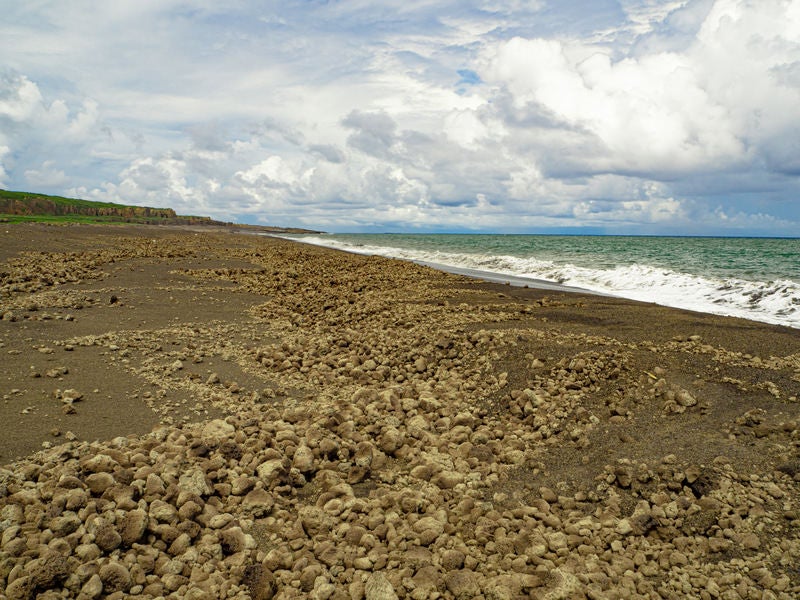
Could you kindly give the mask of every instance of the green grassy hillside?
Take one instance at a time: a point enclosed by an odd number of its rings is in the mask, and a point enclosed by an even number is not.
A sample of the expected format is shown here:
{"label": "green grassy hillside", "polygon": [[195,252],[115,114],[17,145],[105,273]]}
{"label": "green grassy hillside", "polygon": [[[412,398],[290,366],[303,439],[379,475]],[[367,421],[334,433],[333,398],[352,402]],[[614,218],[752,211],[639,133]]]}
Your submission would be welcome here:
{"label": "green grassy hillside", "polygon": [[132,223],[158,225],[210,225],[230,227],[244,231],[271,233],[319,233],[319,231],[296,228],[238,224],[213,220],[209,217],[177,215],[173,209],[135,206],[108,202],[98,202],[29,192],[9,191],[0,189],[0,222],[8,223],[21,222],[76,223]]}
{"label": "green grassy hillside", "polygon": [[116,222],[158,224],[223,224],[212,221],[209,217],[183,216],[177,215],[173,209],[135,206],[106,202],[100,202],[27,192],[0,190],[0,218],[7,222],[32,221],[65,222]]}

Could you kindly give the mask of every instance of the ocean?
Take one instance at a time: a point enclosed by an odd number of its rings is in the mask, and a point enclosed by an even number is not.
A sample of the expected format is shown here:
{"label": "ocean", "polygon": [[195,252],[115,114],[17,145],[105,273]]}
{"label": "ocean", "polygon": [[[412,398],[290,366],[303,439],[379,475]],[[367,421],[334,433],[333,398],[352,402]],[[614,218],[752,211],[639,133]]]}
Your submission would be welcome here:
{"label": "ocean", "polygon": [[572,288],[708,313],[741,317],[800,329],[800,239],[767,238],[518,235],[458,234],[325,234],[319,235],[285,236],[296,240],[357,253],[399,258],[493,280],[534,287]]}

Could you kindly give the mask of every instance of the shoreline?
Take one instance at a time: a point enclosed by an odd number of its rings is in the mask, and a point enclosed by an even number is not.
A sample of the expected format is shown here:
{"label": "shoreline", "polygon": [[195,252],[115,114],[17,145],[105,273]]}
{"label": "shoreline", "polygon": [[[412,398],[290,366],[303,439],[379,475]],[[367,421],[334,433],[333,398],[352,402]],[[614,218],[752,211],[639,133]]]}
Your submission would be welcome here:
{"label": "shoreline", "polygon": [[[484,270],[452,266],[446,264],[414,259],[409,259],[393,257],[387,257],[393,260],[404,261],[419,265],[429,267],[447,273],[464,276],[492,283],[508,284],[517,287],[527,287],[549,291],[558,291],[612,297],[622,297],[582,288],[563,285],[556,282],[534,278],[502,274]],[[382,256],[373,254],[363,253],[348,249],[332,247],[305,241],[300,238],[293,238],[274,235],[280,239],[313,246],[326,248],[330,250],[364,256]],[[258,234],[262,235],[272,235],[270,234]]]}
{"label": "shoreline", "polygon": [[[521,275],[509,274],[508,270],[493,271],[480,268],[456,266],[413,256],[419,252],[411,251],[407,257],[401,248],[392,248],[404,255],[396,256],[376,250],[366,251],[351,247],[342,247],[315,241],[308,241],[302,237],[289,237],[277,236],[285,239],[356,254],[382,256],[429,266],[446,272],[461,274],[493,282],[506,283],[510,285],[535,287],[555,291],[562,290],[579,293],[614,297],[707,314],[752,320],[758,322],[800,329],[800,320],[791,319],[780,311],[773,313],[753,309],[735,304],[726,304],[727,299],[720,297],[712,301],[710,294],[714,288],[718,292],[726,288],[728,282],[722,287],[715,286],[707,289],[702,295],[690,296],[692,300],[688,302],[682,297],[670,296],[671,288],[662,285],[657,294],[651,290],[648,294],[641,294],[630,287],[607,291],[566,284],[551,280]],[[751,298],[751,304],[762,296],[770,297],[786,290],[755,290],[741,289],[741,296]],[[711,282],[698,275],[682,274],[699,280],[694,283],[708,286]],[[751,282],[760,286],[773,286],[773,281]],[[794,308],[787,305],[788,314],[794,314]],[[740,280],[741,285],[750,284]],[[785,284],[794,285],[789,280]]]}
{"label": "shoreline", "polygon": [[142,598],[213,598],[386,597],[412,598],[631,596],[656,598],[713,591],[720,596],[765,590],[780,600],[800,595],[800,577],[792,566],[800,555],[800,339],[792,328],[571,291],[528,288],[483,281],[406,261],[349,253],[271,236],[140,228],[69,227],[57,239],[47,227],[7,226],[0,247],[0,522],[0,586],[11,599],[57,592],[63,596],[127,594]]}

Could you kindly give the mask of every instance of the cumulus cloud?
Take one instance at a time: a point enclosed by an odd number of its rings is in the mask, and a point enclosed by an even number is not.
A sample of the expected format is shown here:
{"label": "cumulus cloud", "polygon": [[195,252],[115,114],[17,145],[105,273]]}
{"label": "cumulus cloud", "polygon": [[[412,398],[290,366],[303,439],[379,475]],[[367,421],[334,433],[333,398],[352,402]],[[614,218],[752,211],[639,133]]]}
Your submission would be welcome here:
{"label": "cumulus cloud", "polygon": [[8,179],[8,175],[3,161],[4,157],[10,153],[10,148],[4,145],[0,145],[0,185],[4,186],[7,185]]}
{"label": "cumulus cloud", "polygon": [[42,99],[38,86],[23,75],[8,71],[0,74],[0,119],[9,122],[23,122],[32,117],[40,107]]}
{"label": "cumulus cloud", "polygon": [[617,3],[501,1],[294,3],[277,7],[248,1],[228,7],[204,3],[121,1],[87,10],[89,3],[18,3],[0,26],[0,51],[14,67],[0,76],[0,184],[14,187],[39,186],[47,191],[142,204],[170,205],[180,211],[223,218],[344,230],[402,228],[519,230],[582,226],[672,232],[728,226],[738,232],[749,214],[760,227],[786,234],[800,221],[795,201],[800,165],[800,9],[798,3],[775,0],[623,0]]}
{"label": "cumulus cloud", "polygon": [[613,62],[608,54],[583,47],[569,47],[556,40],[526,40],[515,38],[492,50],[484,76],[509,94],[515,109],[539,114],[554,126],[592,138],[590,142],[599,142],[604,156],[587,158],[585,165],[587,172],[599,170],[647,174],[652,177],[673,177],[675,173],[709,168],[741,159],[745,150],[731,121],[729,109],[706,91],[694,65],[687,57],[671,53],[665,53]]}
{"label": "cumulus cloud", "polygon": [[386,156],[390,148],[394,144],[397,125],[391,117],[385,112],[364,112],[356,110],[350,113],[342,122],[345,127],[354,131],[348,138],[349,145],[370,155],[379,157]]}
{"label": "cumulus cloud", "polygon": [[25,171],[24,175],[30,189],[52,188],[65,185],[68,181],[64,171],[54,167],[53,161],[46,161],[37,169],[30,169]]}

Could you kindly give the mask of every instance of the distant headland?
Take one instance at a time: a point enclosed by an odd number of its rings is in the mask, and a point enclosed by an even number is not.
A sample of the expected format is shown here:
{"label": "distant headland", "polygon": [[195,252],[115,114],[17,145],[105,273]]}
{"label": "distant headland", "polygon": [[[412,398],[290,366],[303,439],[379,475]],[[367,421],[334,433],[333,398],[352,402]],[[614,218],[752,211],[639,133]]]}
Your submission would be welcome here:
{"label": "distant headland", "polygon": [[172,208],[160,208],[76,199],[31,192],[0,190],[0,222],[100,223],[104,224],[117,223],[152,225],[170,225],[211,226],[233,228],[247,231],[271,233],[320,233],[319,231],[297,228],[253,225],[219,221],[206,216],[178,215]]}

